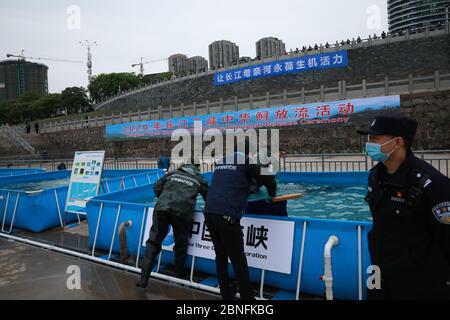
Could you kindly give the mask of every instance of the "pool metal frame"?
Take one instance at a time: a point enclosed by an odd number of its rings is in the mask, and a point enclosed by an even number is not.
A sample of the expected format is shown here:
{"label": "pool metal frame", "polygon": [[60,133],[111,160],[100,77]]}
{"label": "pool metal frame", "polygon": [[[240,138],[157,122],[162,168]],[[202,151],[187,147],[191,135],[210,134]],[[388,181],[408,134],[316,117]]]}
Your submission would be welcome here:
{"label": "pool metal frame", "polygon": [[[20,196],[23,192],[28,195],[33,194],[37,194],[43,192],[43,190],[37,190],[35,191],[8,191],[6,200],[1,229],[2,232],[10,234],[12,232],[19,202]],[[11,193],[16,193],[17,195],[11,221],[8,231],[4,230],[9,203]],[[61,226],[64,230],[66,223],[67,212],[65,212],[65,217],[63,222],[61,210],[59,202],[57,195],[56,188],[53,191],[59,218]],[[81,221],[79,213],[75,213],[77,216],[79,225]]]}
{"label": "pool metal frame", "polygon": [[6,203],[5,206],[5,210],[3,218],[1,231],[5,233],[6,233],[10,234],[12,231],[17,210],[18,204],[20,197],[21,192],[17,192],[17,196],[16,199],[13,213],[12,217],[9,231],[7,231],[4,229],[5,225],[7,209],[8,209],[9,202],[11,191],[9,191],[7,195]]}
{"label": "pool metal frame", "polygon": [[[6,202],[1,225],[1,232],[5,233],[10,234],[14,228],[14,224],[20,199],[21,195],[29,195],[38,194],[46,190],[24,191],[3,189],[3,191],[7,192]],[[81,224],[80,212],[66,212],[64,208],[64,220],[62,214],[62,210],[58,198],[56,188],[53,188],[54,197],[59,219],[61,228],[64,229],[66,225],[67,221],[67,213],[71,213],[77,215],[78,224]],[[132,181],[134,182],[134,187],[138,186],[136,178],[136,175],[141,175],[146,174],[148,183],[151,184],[150,172],[143,172],[145,173],[130,174],[126,176],[122,176],[119,188],[119,191],[121,191],[123,185],[123,190],[126,190],[125,178],[132,177]],[[14,208],[9,226],[9,230],[6,230],[6,219],[9,207],[10,198],[13,193],[17,195],[15,202]],[[38,170],[28,170],[32,172],[25,174],[16,175],[8,176],[4,176],[4,178],[21,177],[26,175],[43,174],[53,172],[46,172],[40,169]],[[106,179],[105,184],[108,193],[110,193],[110,188],[107,180]],[[160,173],[156,171],[157,180],[160,178]],[[105,192],[103,183],[100,184]],[[2,197],[0,200],[4,200]]]}
{"label": "pool metal frame", "polygon": [[[363,301],[362,282],[362,225],[357,225],[358,249],[358,299]],[[295,294],[295,300],[300,300],[301,279],[302,275],[304,251],[308,221],[303,221],[303,231],[301,243],[300,258],[297,283]],[[136,259],[135,269],[140,270],[138,266],[140,254],[145,218],[149,207],[145,206],[143,213],[137,252]],[[122,208],[122,203],[119,203],[115,219],[114,231],[112,235],[108,256],[106,261],[110,261],[118,223]],[[94,239],[94,240],[90,257],[96,258],[95,251],[99,228],[105,202],[101,201]],[[195,256],[192,256],[189,281],[188,282],[191,287],[196,288],[203,288],[205,285],[197,283],[193,280],[195,265]],[[262,271],[261,275],[259,295],[258,299],[266,300],[263,296],[264,289],[265,271],[264,269],[259,269]],[[158,259],[156,271],[151,273],[152,276],[159,277],[155,274],[166,276],[159,273],[162,255],[160,252]],[[186,284],[186,281],[178,278],[169,277],[171,281],[181,284]],[[129,266],[124,264],[120,264],[127,270]],[[221,291],[216,291],[214,287],[206,286],[214,289],[212,292],[216,293]]]}
{"label": "pool metal frame", "polygon": [[[95,253],[102,216],[105,203],[113,203],[117,204],[116,214],[114,218],[114,230],[111,237],[111,241],[109,247],[109,253],[104,258],[110,261],[119,219],[122,211],[123,204],[115,201],[96,199],[100,206],[98,214],[97,223],[94,236],[94,240],[90,257],[96,257]],[[363,281],[362,266],[362,230],[364,226],[358,224],[356,227],[357,237],[357,254],[358,300],[363,300],[363,289],[362,285]],[[306,238],[308,227],[308,221],[303,221],[302,225],[303,229],[301,241],[297,281],[295,293],[295,300],[300,300],[300,295],[303,271],[303,261],[304,259]],[[145,217],[148,212],[148,206],[144,206],[141,227],[138,242],[135,267],[139,270],[138,266],[139,262]],[[202,290],[204,285],[194,282],[194,274],[196,257],[191,255],[191,264],[188,284],[194,288],[199,288],[198,285],[202,286]],[[261,273],[258,299],[266,299],[263,297],[265,281],[265,270],[253,267],[255,269],[261,270]],[[163,249],[159,255],[156,268],[152,275],[153,276],[157,277],[156,274],[160,275],[160,270],[162,255],[162,251],[168,251]],[[186,285],[186,281],[171,277],[170,281]],[[217,293],[217,288],[209,286],[207,287],[214,289],[212,292]]]}
{"label": "pool metal frame", "polygon": [[[162,256],[160,252],[157,265],[156,272],[152,272],[151,275],[157,278],[167,279],[166,276],[171,281],[181,284],[187,284],[194,288],[198,288],[209,291],[215,293],[220,293],[219,289],[214,287],[203,285],[194,281],[193,279],[195,263],[195,256],[192,256],[192,260],[190,272],[190,276],[189,281],[184,280],[174,277],[167,276],[159,273]],[[145,217],[148,212],[148,208],[146,205],[144,209],[138,245],[138,249],[136,257],[136,263],[134,268],[140,273],[142,269],[138,268],[144,225]],[[89,257],[96,258],[95,253],[95,249],[104,205],[104,201],[100,202],[100,207],[96,229],[94,236],[94,240],[92,250]],[[119,203],[115,220],[114,231],[112,235],[110,249],[106,261],[110,262],[111,257],[112,253],[115,236],[117,229],[118,222],[120,215],[122,207],[122,203]],[[262,269],[261,281],[260,284],[259,299],[266,300],[263,296],[264,288],[264,284],[265,270]],[[119,263],[118,265],[122,266],[129,271],[129,266]]]}
{"label": "pool metal frame", "polygon": [[[125,181],[125,177],[121,177],[121,180],[118,191],[122,191],[127,189],[126,186]],[[105,183],[107,191],[107,193],[110,193],[110,189],[109,187],[108,180],[106,180]],[[147,180],[149,184],[152,184],[151,179],[149,175],[149,173],[146,173]],[[137,181],[135,176],[132,177],[134,183],[134,187],[138,187]],[[109,258],[111,257],[112,251],[112,246],[113,248],[112,244],[110,250],[109,254]],[[79,224],[81,223],[80,216],[79,218],[79,213],[74,213],[78,215],[78,220]],[[158,181],[160,177],[159,172],[156,172],[157,179]],[[114,235],[117,227],[117,222],[119,217],[117,217],[116,222],[116,226],[114,230]],[[95,238],[96,239],[97,237],[98,229],[97,227]],[[100,213],[99,218],[100,220],[101,214],[101,213]],[[93,253],[95,250],[95,244],[94,247]],[[58,203],[58,199],[56,198],[57,203]],[[99,225],[99,220],[97,226],[98,227]],[[56,190],[55,192],[55,197],[56,195]],[[59,204],[58,206],[58,211],[59,209]],[[94,243],[97,241],[95,239]],[[103,202],[101,205],[102,205],[103,208]],[[123,190],[122,190],[122,186],[123,186]],[[113,240],[114,242],[114,238],[113,236]],[[144,214],[145,216],[145,211]]]}
{"label": "pool metal frame", "polygon": [[[107,258],[97,257],[95,254],[97,239],[104,206],[104,201],[100,201],[100,206],[91,254],[86,254],[28,239],[11,235],[14,219],[18,204],[21,192],[17,192],[18,196],[16,200],[13,216],[9,231],[4,230],[5,219],[11,191],[8,193],[0,236],[7,239],[12,240],[58,252],[78,257],[84,259],[140,274],[139,262],[145,217],[147,216],[149,207],[144,205],[144,207],[137,250],[135,267],[117,262],[111,261],[112,252],[119,219],[122,209],[122,203],[119,202],[115,219],[114,231],[112,235],[110,248]],[[199,289],[217,294],[221,294],[219,288],[199,283],[194,281],[195,261],[196,257],[192,256],[189,280],[185,280],[159,273],[163,248],[159,256],[156,271],[151,272],[152,277],[190,287],[195,289]],[[300,300],[300,295],[304,256],[308,221],[303,221],[303,229],[300,252],[297,282],[295,294],[295,300]],[[363,297],[362,283],[363,279],[362,274],[362,232],[363,226],[357,224],[358,258],[358,299],[362,301]],[[263,295],[264,291],[265,273],[265,269],[261,269],[261,276],[259,290],[259,296],[254,297],[259,300],[267,300]],[[62,228],[64,229],[58,198],[55,190],[54,191]],[[120,189],[126,190],[123,176],[120,185]],[[152,183],[148,172],[147,177],[150,184]],[[136,188],[137,185],[136,179],[132,177]],[[108,190],[109,188],[107,180],[105,184]],[[43,191],[42,190],[27,193],[35,193]],[[159,179],[159,173],[157,173],[157,179]],[[235,296],[239,297],[239,293]]]}
{"label": "pool metal frame", "polygon": [[[11,235],[10,234],[0,233],[0,237],[30,245],[73,256],[94,262],[103,264],[135,273],[140,274],[142,270],[138,267],[140,250],[140,244],[138,247],[135,266],[132,266],[110,260],[111,256],[111,248],[107,259],[95,256],[95,246],[99,223],[97,226],[94,243],[91,254],[86,254],[52,245],[47,244],[37,241]],[[198,289],[217,294],[220,294],[220,288],[214,287],[195,282],[193,278],[195,263],[195,256],[192,257],[189,280],[185,280],[171,276],[159,273],[161,258],[160,252],[156,271],[151,271],[151,276],[158,279],[168,281],[193,288]],[[300,300],[301,279],[304,251],[304,247],[308,222],[304,220],[303,225],[303,232],[301,246],[299,269],[297,285],[296,289],[295,300]],[[358,225],[358,264],[359,296],[359,300],[362,300],[362,286],[361,249],[361,234],[362,226]],[[258,300],[268,300],[263,297],[264,289],[265,270],[262,268],[259,296],[254,297]],[[142,223],[140,233],[139,244],[142,242],[143,226]],[[121,204],[119,204],[116,218],[116,222],[120,214]],[[144,207],[143,222],[145,218],[145,214],[148,212],[148,207]],[[101,210],[103,210],[103,202],[101,202]],[[101,217],[101,211],[98,216]],[[235,297],[239,297],[238,293]],[[115,234],[114,232],[112,242]]]}
{"label": "pool metal frame", "polygon": [[[114,231],[111,241],[111,245],[107,259],[100,258],[95,256],[95,249],[104,203],[102,201],[100,205],[99,217],[97,223],[92,250],[90,255],[85,254],[51,245],[11,235],[13,222],[8,232],[4,230],[4,220],[2,224],[2,233],[0,233],[0,237],[40,247],[54,251],[79,257],[84,259],[93,261],[136,273],[141,273],[141,269],[138,267],[139,263],[141,245],[143,233],[144,223],[141,224],[138,248],[136,259],[136,263],[134,267],[121,263],[110,261],[112,253],[112,248],[117,228],[119,217],[121,212],[122,204],[118,206]],[[156,271],[151,273],[152,277],[169,281],[218,294],[221,294],[218,288],[201,284],[194,281],[195,256],[192,256],[189,281],[169,276],[159,273],[161,261],[161,254],[159,254],[158,262]],[[306,239],[306,234],[308,222],[304,220],[303,225],[303,232],[302,236],[298,277],[295,296],[295,300],[299,300],[301,285],[302,269],[303,265],[304,247]],[[357,225],[358,235],[358,268],[359,300],[362,300],[362,274],[361,243],[362,239],[361,234],[362,226]],[[264,289],[265,269],[262,269],[260,284],[259,296],[255,298],[261,300],[266,300],[263,296]],[[143,223],[148,212],[147,205],[144,209],[142,221]],[[15,207],[17,207],[19,195],[16,200]],[[9,194],[8,192],[7,205],[9,201]],[[14,221],[14,213],[12,222]]]}

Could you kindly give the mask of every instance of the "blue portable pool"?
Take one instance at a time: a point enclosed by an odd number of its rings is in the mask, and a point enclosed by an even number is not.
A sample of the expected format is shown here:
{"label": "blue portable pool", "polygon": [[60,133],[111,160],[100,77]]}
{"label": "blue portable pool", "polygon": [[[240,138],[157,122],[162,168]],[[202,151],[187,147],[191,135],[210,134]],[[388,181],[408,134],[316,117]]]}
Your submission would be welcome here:
{"label": "blue portable pool", "polygon": [[[365,285],[368,275],[366,271],[370,263],[367,241],[367,235],[372,225],[369,211],[364,202],[365,187],[367,183],[367,172],[311,173],[286,173],[279,173],[280,187],[290,191],[302,189],[304,193],[303,203],[299,202],[293,207],[288,205],[288,217],[245,215],[249,217],[294,222],[294,232],[291,270],[290,274],[265,270],[264,284],[283,290],[275,298],[293,298],[297,289],[302,242],[304,244],[300,291],[304,293],[323,296],[325,292],[325,285],[320,278],[324,273],[324,247],[329,237],[335,234],[339,239],[339,244],[332,251],[333,293],[337,299],[358,299],[360,295],[365,296]],[[88,203],[87,208],[89,227],[89,243],[92,248],[95,241],[95,248],[118,253],[120,249],[117,227],[123,222],[132,220],[132,227],[127,230],[127,241],[128,253],[132,255],[143,254],[146,248],[141,246],[148,207],[154,203],[154,196],[150,184],[125,191],[120,191],[98,196]],[[208,259],[195,257],[195,270],[215,275],[215,261]],[[262,269],[250,268],[251,281],[260,284]],[[173,265],[173,252],[163,251],[161,262],[168,265]],[[192,257],[188,257],[186,267],[190,266]],[[212,177],[210,173],[205,175],[208,180]],[[233,274],[231,264],[228,271]],[[327,195],[334,199],[326,199]],[[216,280],[211,279],[212,285]]]}
{"label": "blue portable pool", "polygon": [[[10,232],[13,227],[34,232],[41,232],[51,228],[78,220],[78,216],[74,214],[70,214],[64,215],[64,211],[71,171],[64,170],[60,171],[7,177],[0,179],[0,222],[2,226],[2,231],[6,232]],[[155,182],[159,176],[163,175],[163,171],[158,169],[149,169],[147,170],[104,170],[100,193],[106,193],[119,190],[124,190],[132,186],[138,186]]]}
{"label": "blue portable pool", "polygon": [[33,169],[15,168],[0,168],[0,178],[14,176],[20,175],[31,174],[42,173],[46,171],[43,169]]}

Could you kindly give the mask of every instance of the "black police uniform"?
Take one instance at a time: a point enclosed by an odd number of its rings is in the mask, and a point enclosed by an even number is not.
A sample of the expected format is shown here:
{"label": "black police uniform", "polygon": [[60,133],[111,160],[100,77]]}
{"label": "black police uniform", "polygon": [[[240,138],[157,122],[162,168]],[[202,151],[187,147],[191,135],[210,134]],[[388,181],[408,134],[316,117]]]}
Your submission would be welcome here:
{"label": "black police uniform", "polygon": [[146,287],[150,273],[156,262],[156,258],[162,248],[162,243],[168,232],[169,225],[171,225],[174,233],[175,271],[177,277],[184,277],[184,264],[187,253],[189,231],[191,231],[192,220],[195,208],[196,200],[199,192],[205,200],[208,191],[208,187],[207,183],[201,175],[198,169],[192,164],[182,166],[178,169],[167,174],[156,183],[153,188],[158,200],[153,215],[153,222],[150,231],[149,238],[146,243],[146,250],[141,273],[141,279],[136,285],[140,287]]}
{"label": "black police uniform", "polygon": [[368,290],[368,298],[397,299],[422,299],[431,298],[450,299],[450,180],[424,161],[416,158],[410,150],[406,160],[394,174],[388,174],[385,167],[381,162],[372,169],[369,177],[368,192],[366,200],[369,204],[373,218],[373,227],[368,236],[372,264],[380,266],[381,272],[381,290]]}
{"label": "black police uniform", "polygon": [[244,252],[243,235],[240,220],[245,209],[250,191],[251,180],[255,179],[258,184],[266,186],[270,196],[276,196],[276,184],[275,177],[271,175],[261,175],[261,166],[254,164],[250,164],[248,158],[242,154],[236,153],[225,158],[216,166],[205,204],[205,220],[214,246],[216,257],[216,270],[222,298],[226,300],[232,300],[234,295],[229,283],[228,270],[228,259],[229,257],[236,275],[241,299],[246,300],[254,299],[253,292],[250,281],[246,257]]}
{"label": "black police uniform", "polygon": [[[373,226],[368,235],[368,243],[372,264],[380,267],[381,275],[381,289],[374,289],[366,291],[368,299],[450,299],[450,180],[426,162],[414,156],[412,152],[408,150],[406,159],[394,174],[388,173],[384,164],[380,161],[370,172],[366,200],[369,204],[373,219]],[[402,136],[411,142],[416,128],[413,123],[408,125],[404,118],[400,121],[391,118],[387,120],[382,117],[377,119],[370,132],[358,132],[366,134],[386,134],[394,136]],[[395,128],[382,128],[387,124],[391,125],[397,123]]]}

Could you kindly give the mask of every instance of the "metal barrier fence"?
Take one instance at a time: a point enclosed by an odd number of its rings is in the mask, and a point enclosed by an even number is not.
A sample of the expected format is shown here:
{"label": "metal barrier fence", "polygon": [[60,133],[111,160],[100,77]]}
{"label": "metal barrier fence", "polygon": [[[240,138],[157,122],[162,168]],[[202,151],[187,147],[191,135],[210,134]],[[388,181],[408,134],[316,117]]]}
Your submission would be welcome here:
{"label": "metal barrier fence", "polygon": [[[40,168],[52,171],[58,170],[58,166],[64,164],[67,169],[71,169],[73,164],[73,159],[63,159],[41,160],[15,160],[0,160],[0,168]],[[144,169],[150,169],[157,168],[157,159],[148,158],[142,159],[114,159],[110,158],[105,160],[104,168],[114,170]]]}
{"label": "metal barrier fence", "polygon": [[[308,155],[288,155],[280,160],[280,171],[297,172],[343,172],[368,171],[376,164],[366,154],[330,154]],[[56,170],[62,162],[68,170],[72,168],[73,159],[56,159],[54,160],[0,160],[0,168],[10,167],[19,168],[43,168],[47,170]],[[105,169],[125,170],[128,169],[146,169],[157,168],[157,159],[153,158],[139,158],[135,159],[117,158],[109,158],[105,160]],[[416,156],[426,161],[446,176],[450,177],[450,150],[444,150],[440,151],[421,151],[415,152]],[[201,164],[201,172],[213,171],[214,167],[212,160]],[[171,169],[177,168],[179,165],[172,163]]]}

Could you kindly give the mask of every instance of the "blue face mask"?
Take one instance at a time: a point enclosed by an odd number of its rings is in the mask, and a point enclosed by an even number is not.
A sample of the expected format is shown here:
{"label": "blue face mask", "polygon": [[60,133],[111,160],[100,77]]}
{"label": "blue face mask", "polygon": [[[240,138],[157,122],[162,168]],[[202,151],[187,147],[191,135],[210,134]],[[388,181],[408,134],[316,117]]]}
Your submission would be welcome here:
{"label": "blue face mask", "polygon": [[388,154],[383,153],[381,150],[382,146],[389,143],[395,139],[397,138],[394,138],[382,144],[372,143],[367,142],[366,145],[366,154],[370,157],[375,161],[379,161],[383,162],[387,160],[389,157],[391,153],[395,151],[395,149],[393,150]]}

